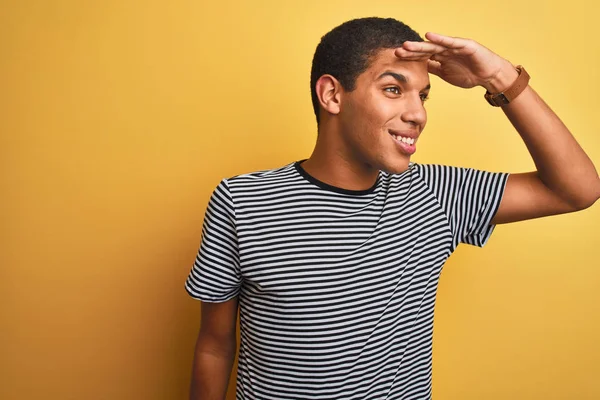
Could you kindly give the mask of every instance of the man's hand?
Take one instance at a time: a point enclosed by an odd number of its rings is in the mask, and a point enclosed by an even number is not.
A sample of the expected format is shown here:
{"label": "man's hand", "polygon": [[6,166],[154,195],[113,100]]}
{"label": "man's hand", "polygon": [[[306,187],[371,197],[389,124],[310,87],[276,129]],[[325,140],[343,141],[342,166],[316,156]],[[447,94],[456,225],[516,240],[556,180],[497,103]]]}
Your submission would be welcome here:
{"label": "man's hand", "polygon": [[[538,170],[509,176],[505,191],[499,208],[491,223],[505,223],[576,211],[589,207],[600,197],[600,179],[594,165],[567,128],[529,85],[521,94],[502,109],[524,141]],[[429,42],[404,42],[402,47],[395,49],[395,54],[400,60],[415,61],[428,61],[428,71],[453,85],[464,88],[482,86],[492,93],[504,91],[517,79],[518,73],[510,62],[473,40],[445,36],[428,32],[425,36]]]}
{"label": "man's hand", "polygon": [[395,55],[401,59],[411,61],[428,60],[428,71],[453,85],[464,88],[471,88],[477,86],[481,86],[493,93],[502,91],[507,88],[516,80],[518,73],[509,61],[501,57],[482,45],[473,40],[455,37],[444,36],[439,34],[429,32],[424,36],[430,41],[420,42],[405,41],[402,47],[395,49]]}

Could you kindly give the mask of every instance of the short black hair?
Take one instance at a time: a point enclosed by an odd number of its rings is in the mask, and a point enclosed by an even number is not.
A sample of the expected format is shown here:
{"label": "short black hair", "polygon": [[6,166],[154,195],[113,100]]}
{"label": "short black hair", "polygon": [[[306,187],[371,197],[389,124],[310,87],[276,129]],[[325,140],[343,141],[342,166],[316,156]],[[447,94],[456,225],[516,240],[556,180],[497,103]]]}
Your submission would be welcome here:
{"label": "short black hair", "polygon": [[318,125],[320,121],[319,114],[320,105],[316,93],[316,82],[323,74],[329,74],[335,77],[346,91],[354,91],[357,77],[368,68],[372,59],[380,50],[401,47],[405,41],[423,41],[422,37],[407,25],[393,18],[367,17],[348,21],[336,27],[322,37],[313,57],[310,82],[313,107]]}

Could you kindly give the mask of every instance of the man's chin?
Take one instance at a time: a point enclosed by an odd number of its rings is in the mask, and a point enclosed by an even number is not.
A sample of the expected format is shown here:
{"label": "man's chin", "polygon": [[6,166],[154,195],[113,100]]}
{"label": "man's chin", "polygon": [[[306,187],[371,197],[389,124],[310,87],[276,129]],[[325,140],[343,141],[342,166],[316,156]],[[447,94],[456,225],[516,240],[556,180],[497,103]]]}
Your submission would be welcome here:
{"label": "man's chin", "polygon": [[390,174],[400,174],[408,170],[409,166],[409,160],[407,159],[408,160],[403,160],[399,162],[391,163],[387,164],[382,168],[381,169],[385,172],[389,173]]}

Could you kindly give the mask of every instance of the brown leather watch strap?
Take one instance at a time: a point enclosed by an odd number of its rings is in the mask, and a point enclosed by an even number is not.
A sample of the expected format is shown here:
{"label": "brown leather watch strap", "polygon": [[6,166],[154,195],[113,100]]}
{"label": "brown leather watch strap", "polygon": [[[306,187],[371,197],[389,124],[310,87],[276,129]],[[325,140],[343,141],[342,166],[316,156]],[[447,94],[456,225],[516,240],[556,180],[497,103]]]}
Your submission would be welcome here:
{"label": "brown leather watch strap", "polygon": [[499,107],[505,105],[509,103],[515,98],[526,88],[528,84],[530,79],[529,75],[523,66],[519,65],[515,67],[519,74],[516,80],[509,88],[502,92],[496,94],[492,94],[487,91],[484,96],[488,103],[495,107]]}

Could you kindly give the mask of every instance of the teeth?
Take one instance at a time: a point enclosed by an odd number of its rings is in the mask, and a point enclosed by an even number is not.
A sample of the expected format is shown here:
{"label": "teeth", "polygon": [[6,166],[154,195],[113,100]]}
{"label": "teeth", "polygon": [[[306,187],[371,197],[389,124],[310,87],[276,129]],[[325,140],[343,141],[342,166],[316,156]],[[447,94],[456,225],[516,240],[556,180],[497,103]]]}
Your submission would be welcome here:
{"label": "teeth", "polygon": [[400,138],[396,135],[392,134],[392,135],[395,140],[403,142],[410,145],[414,144],[414,139],[412,138],[404,137],[400,137]]}

